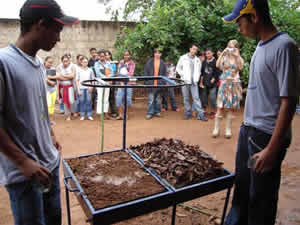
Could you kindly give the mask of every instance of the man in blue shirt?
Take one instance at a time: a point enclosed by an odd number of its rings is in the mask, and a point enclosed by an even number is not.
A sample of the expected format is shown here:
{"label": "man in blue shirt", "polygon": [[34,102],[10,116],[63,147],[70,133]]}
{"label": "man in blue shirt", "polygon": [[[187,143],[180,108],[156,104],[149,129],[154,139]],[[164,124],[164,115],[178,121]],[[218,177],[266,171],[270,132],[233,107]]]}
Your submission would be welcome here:
{"label": "man in blue shirt", "polygon": [[295,41],[285,33],[279,32],[272,22],[270,14],[267,0],[237,0],[233,12],[222,19],[226,22],[238,22],[238,30],[244,37],[254,38],[258,37],[260,40],[251,61],[250,70],[250,77],[247,94],[244,116],[244,120],[240,130],[236,160],[236,173],[235,188],[232,203],[232,207],[226,219],[226,225],[274,225],[276,219],[278,196],[279,191],[281,174],[281,164],[292,139],[291,125],[296,106],[296,100],[299,95],[298,51]]}

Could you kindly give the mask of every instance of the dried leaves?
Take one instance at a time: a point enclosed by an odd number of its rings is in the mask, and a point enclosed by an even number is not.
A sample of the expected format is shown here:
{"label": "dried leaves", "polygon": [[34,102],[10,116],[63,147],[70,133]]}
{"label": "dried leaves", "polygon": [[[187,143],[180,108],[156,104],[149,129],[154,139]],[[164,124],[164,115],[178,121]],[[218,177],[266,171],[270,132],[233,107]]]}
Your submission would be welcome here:
{"label": "dried leaves", "polygon": [[222,167],[223,163],[218,162],[213,159],[196,145],[197,146],[188,145],[180,140],[162,138],[164,139],[156,139],[152,142],[150,142],[137,146],[130,146],[130,149],[136,152],[144,161],[145,165],[152,168],[162,177],[175,187],[178,188],[189,185],[216,178],[226,174]]}

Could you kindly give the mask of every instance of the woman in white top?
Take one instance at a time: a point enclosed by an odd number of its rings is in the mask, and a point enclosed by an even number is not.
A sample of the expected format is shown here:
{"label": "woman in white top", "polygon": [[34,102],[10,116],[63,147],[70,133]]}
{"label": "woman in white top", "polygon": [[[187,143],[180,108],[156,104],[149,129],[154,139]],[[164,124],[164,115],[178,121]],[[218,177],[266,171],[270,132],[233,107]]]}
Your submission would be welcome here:
{"label": "woman in white top", "polygon": [[69,60],[68,56],[64,55],[61,59],[62,63],[57,68],[57,72],[59,83],[59,92],[60,98],[61,98],[64,105],[64,111],[67,116],[66,120],[68,121],[71,120],[71,113],[75,113],[75,93],[74,89],[73,80],[75,77],[76,72],[75,67],[74,65],[70,63],[70,58]]}
{"label": "woman in white top", "polygon": [[93,120],[92,113],[91,96],[93,89],[92,87],[83,86],[82,83],[84,81],[91,80],[95,77],[94,76],[92,69],[88,68],[88,58],[82,55],[81,66],[82,67],[78,67],[77,75],[76,80],[77,90],[79,98],[80,104],[80,116],[81,116],[80,120],[84,120],[86,115],[89,120]]}

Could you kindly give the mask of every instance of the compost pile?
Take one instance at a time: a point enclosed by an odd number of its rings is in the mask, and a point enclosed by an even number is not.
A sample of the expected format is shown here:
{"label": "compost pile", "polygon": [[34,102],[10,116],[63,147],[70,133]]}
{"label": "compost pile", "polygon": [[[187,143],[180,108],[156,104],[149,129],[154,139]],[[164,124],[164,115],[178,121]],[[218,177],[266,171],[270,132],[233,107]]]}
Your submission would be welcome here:
{"label": "compost pile", "polygon": [[101,209],[110,206],[148,196],[166,191],[164,187],[161,185],[149,174],[126,152],[114,152],[110,153],[99,154],[86,157],[76,158],[68,160],[67,161],[89,200],[95,209]]}
{"label": "compost pile", "polygon": [[164,138],[160,139],[156,139],[152,142],[136,146],[130,146],[130,149],[134,151],[137,155],[143,159],[145,166],[150,167],[155,170],[157,174],[158,174],[176,188],[178,188],[212,179],[225,175],[226,173],[222,167],[223,163],[217,161],[203,151],[196,145],[186,145],[183,141],[175,139],[169,139]]}

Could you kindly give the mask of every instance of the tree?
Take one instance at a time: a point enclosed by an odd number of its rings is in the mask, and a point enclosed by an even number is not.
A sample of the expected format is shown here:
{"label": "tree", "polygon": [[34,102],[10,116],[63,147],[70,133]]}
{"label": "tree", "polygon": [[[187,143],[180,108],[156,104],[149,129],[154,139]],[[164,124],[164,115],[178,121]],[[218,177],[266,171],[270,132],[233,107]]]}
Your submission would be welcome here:
{"label": "tree", "polygon": [[[241,53],[246,62],[242,75],[242,80],[246,86],[248,82],[249,70],[249,62],[257,44],[257,40],[250,40],[243,37],[238,33],[236,24],[224,24],[221,18],[232,11],[232,1],[216,0],[209,1],[205,0],[145,0],[141,1],[137,0],[128,1],[126,16],[138,11],[142,14],[141,21],[137,23],[134,29],[124,27],[114,44],[120,57],[126,49],[130,49],[138,65],[137,74],[142,74],[142,69],[145,62],[152,54],[153,49],[156,47],[162,48],[163,56],[176,63],[180,55],[187,52],[191,43],[198,43],[201,49],[210,48],[214,50],[225,48],[229,40],[233,39],[237,39],[241,45]],[[274,22],[281,30],[289,33],[300,44],[300,34],[299,30],[300,26],[300,12],[296,10],[298,0],[280,1],[282,0],[270,0],[270,5]]]}

